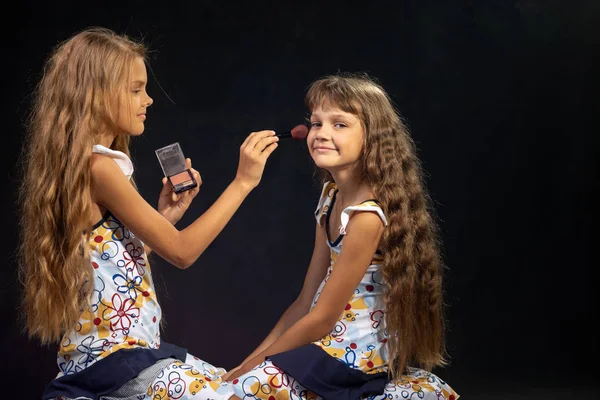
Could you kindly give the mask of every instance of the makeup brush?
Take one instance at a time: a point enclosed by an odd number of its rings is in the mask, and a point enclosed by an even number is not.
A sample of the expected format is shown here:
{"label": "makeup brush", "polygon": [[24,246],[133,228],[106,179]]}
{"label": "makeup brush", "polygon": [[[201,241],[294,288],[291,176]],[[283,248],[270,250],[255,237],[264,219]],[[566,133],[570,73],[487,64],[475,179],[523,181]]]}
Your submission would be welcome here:
{"label": "makeup brush", "polygon": [[308,134],[308,128],[304,125],[297,125],[289,131],[287,131],[282,133],[278,133],[275,135],[281,139],[288,138],[292,138],[298,140],[304,140]]}

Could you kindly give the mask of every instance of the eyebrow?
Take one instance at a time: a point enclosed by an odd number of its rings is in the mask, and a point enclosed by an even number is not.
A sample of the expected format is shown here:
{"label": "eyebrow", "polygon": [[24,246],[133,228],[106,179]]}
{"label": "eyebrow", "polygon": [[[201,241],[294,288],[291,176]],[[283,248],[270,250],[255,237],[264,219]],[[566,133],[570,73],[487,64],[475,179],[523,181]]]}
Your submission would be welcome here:
{"label": "eyebrow", "polygon": [[[348,115],[346,115],[337,113],[335,114],[329,114],[328,117],[333,119],[338,118],[348,119]],[[322,117],[322,115],[318,113],[313,113],[312,112],[311,117],[315,116],[316,117]]]}
{"label": "eyebrow", "polygon": [[146,81],[142,80],[136,80],[131,83],[134,85],[145,85],[146,83]]}

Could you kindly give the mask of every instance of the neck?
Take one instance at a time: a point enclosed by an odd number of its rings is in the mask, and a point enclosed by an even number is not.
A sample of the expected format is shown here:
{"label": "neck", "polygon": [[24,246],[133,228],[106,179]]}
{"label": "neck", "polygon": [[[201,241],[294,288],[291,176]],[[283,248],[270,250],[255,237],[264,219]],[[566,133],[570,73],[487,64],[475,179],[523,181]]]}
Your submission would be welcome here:
{"label": "neck", "polygon": [[340,171],[330,171],[331,174],[338,188],[338,194],[337,196],[341,205],[345,207],[365,200],[365,199],[374,197],[372,190],[365,182],[360,179],[355,171],[345,170]]}
{"label": "neck", "polygon": [[99,144],[109,148],[111,147],[116,137],[116,135],[108,133],[103,133],[98,136],[96,145],[97,144]]}

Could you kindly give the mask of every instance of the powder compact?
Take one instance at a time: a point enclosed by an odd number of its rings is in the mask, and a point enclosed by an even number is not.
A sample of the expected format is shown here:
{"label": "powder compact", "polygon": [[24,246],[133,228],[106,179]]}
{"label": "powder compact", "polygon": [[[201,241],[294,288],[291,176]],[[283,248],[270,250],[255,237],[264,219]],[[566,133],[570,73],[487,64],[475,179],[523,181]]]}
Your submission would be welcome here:
{"label": "powder compact", "polygon": [[155,152],[163,172],[168,179],[175,193],[180,193],[193,188],[197,187],[197,183],[193,176],[191,170],[186,168],[185,158],[178,142],[174,143],[156,150]]}

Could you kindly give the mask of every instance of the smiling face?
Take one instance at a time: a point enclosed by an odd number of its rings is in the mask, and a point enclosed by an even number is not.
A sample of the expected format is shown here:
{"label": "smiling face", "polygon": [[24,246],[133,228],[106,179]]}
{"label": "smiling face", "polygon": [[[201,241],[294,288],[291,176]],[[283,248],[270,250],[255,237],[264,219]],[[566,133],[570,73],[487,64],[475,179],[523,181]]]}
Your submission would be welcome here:
{"label": "smiling face", "polygon": [[307,142],[310,154],[317,166],[327,170],[331,173],[343,170],[354,170],[360,157],[365,138],[363,125],[356,115],[344,111],[327,103],[323,103],[312,112],[310,120],[311,128],[307,137]]}
{"label": "smiling face", "polygon": [[132,63],[130,78],[123,89],[125,92],[122,98],[118,112],[117,127],[122,133],[137,136],[142,134],[145,128],[144,123],[146,116],[146,110],[154,101],[149,97],[146,91],[147,78],[146,67],[143,59],[138,57]]}

